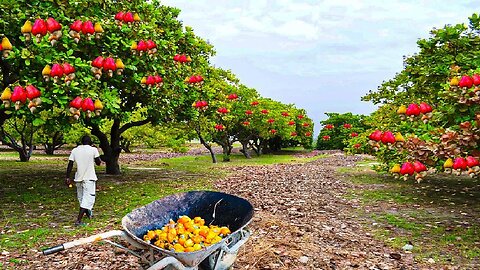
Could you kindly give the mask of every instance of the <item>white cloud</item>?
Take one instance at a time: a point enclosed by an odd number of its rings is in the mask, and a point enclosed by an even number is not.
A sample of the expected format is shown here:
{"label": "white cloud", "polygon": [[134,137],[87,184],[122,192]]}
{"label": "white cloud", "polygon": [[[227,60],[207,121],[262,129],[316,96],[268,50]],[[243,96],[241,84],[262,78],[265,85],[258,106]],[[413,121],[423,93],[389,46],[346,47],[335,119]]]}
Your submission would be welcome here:
{"label": "white cloud", "polygon": [[[394,0],[390,1],[368,0],[240,0],[225,1],[221,0],[165,0],[164,3],[182,8],[180,18],[188,25],[193,26],[196,32],[213,43],[217,50],[217,56],[214,61],[238,74],[240,78],[253,87],[261,87],[260,92],[274,93],[280,98],[284,97],[288,99],[288,95],[282,96],[285,89],[298,88],[295,93],[301,94],[303,89],[310,89],[308,93],[312,95],[311,80],[315,81],[319,88],[325,87],[336,89],[333,93],[346,92],[346,104],[352,104],[359,101],[361,93],[374,88],[402,68],[402,56],[416,52],[416,42],[418,38],[428,37],[428,32],[434,27],[442,27],[446,24],[464,23],[474,10],[478,3],[470,0],[457,1],[437,0]],[[338,77],[342,74],[363,74],[367,78],[350,76],[341,80],[342,87],[330,84],[329,77]],[[273,89],[271,81],[285,81],[284,90]],[[372,109],[365,104],[353,109],[362,107]],[[352,86],[344,90],[344,84]],[[326,100],[323,95],[319,100]]]}
{"label": "white cloud", "polygon": [[276,33],[280,35],[287,35],[292,38],[300,39],[304,39],[307,41],[314,40],[319,38],[318,31],[317,27],[310,23],[300,20],[295,19],[295,20],[288,21],[284,23],[276,28]]}

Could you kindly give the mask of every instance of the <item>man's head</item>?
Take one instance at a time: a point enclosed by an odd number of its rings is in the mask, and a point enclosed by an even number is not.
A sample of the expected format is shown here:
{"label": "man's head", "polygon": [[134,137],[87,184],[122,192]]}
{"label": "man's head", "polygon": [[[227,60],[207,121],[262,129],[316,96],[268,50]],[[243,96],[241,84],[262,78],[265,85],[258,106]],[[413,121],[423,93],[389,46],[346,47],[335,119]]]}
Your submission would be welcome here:
{"label": "man's head", "polygon": [[81,138],[81,143],[84,145],[91,145],[92,143],[92,141],[90,137],[91,136],[85,135]]}

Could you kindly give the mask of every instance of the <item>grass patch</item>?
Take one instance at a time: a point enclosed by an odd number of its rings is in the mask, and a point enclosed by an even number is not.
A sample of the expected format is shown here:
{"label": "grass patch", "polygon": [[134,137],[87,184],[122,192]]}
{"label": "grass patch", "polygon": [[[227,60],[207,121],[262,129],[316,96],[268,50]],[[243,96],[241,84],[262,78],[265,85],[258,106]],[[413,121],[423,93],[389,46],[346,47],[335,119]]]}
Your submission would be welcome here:
{"label": "grass patch", "polygon": [[171,194],[195,190],[211,190],[215,179],[225,176],[230,166],[259,165],[312,161],[325,156],[303,158],[294,155],[303,152],[293,149],[277,155],[264,155],[247,159],[240,155],[232,155],[232,162],[212,164],[209,156],[189,156],[146,162],[139,162],[122,167],[124,174],[117,176],[104,175],[104,166],[97,167],[98,178],[94,220],[89,221],[89,226],[79,228],[72,226],[79,209],[75,189],[64,186],[64,180],[67,162],[67,155],[56,156],[36,155],[28,163],[16,162],[17,153],[0,151],[0,233],[0,251],[25,252],[29,249],[42,249],[65,240],[83,237],[98,232],[121,228],[121,218],[134,209]]}
{"label": "grass patch", "polygon": [[395,227],[396,228],[414,232],[423,230],[424,226],[408,220],[406,218],[400,217],[394,214],[388,213],[387,213],[383,215],[375,215],[377,214],[372,215],[372,218],[380,222],[384,222]]}
{"label": "grass patch", "polygon": [[407,242],[411,241],[414,246],[413,252],[417,255],[419,260],[426,258],[433,258],[437,261],[445,263],[457,263],[461,264],[474,261],[480,263],[480,228],[477,224],[459,226],[453,225],[454,222],[452,218],[438,216],[424,213],[420,210],[410,211],[403,210],[396,214],[386,213],[377,213],[372,215],[372,220],[379,223],[374,230],[374,236],[378,239],[383,240],[394,248],[401,249]]}
{"label": "grass patch", "polygon": [[109,228],[118,228],[122,217],[134,209],[167,195],[192,190],[207,190],[212,188],[212,179],[202,174],[187,173],[183,171],[169,171],[165,170],[145,171],[130,171],[120,176],[107,176],[101,172],[104,168],[100,167],[98,172],[99,180],[97,184],[97,200],[95,206],[95,217],[86,228],[78,228],[72,227],[78,208],[75,188],[68,188],[63,184],[67,162],[44,160],[33,160],[27,163],[0,160],[0,195],[2,199],[0,215],[0,250],[13,251],[24,251],[32,247],[37,248],[44,247],[44,242],[55,242],[56,238],[75,235],[78,237]]}
{"label": "grass patch", "polygon": [[48,235],[52,233],[52,229],[48,228],[37,228],[35,229],[28,229],[24,231],[20,231],[13,234],[9,236],[3,238],[3,242],[2,247],[7,249],[12,248],[17,248],[18,244],[16,243],[20,242],[24,243],[26,247],[30,248],[36,244],[37,242],[44,241]]}
{"label": "grass patch", "polygon": [[372,232],[376,238],[384,241],[394,248],[400,249],[410,240],[414,246],[413,252],[417,260],[422,261],[428,258],[432,258],[438,263],[448,265],[480,265],[480,226],[478,222],[480,218],[480,183],[478,179],[446,175],[437,175],[429,177],[419,184],[411,180],[406,181],[395,179],[391,176],[379,175],[364,167],[353,170],[351,168],[339,170],[338,173],[347,174],[347,178],[356,186],[346,193],[345,197],[359,202],[364,206],[356,213],[365,221],[364,226]]}
{"label": "grass patch", "polygon": [[220,176],[224,175],[225,171],[217,169],[228,169],[229,167],[246,166],[255,166],[292,163],[304,163],[327,157],[329,155],[319,155],[312,157],[303,157],[293,156],[299,151],[293,150],[289,151],[282,151],[281,154],[266,154],[259,156],[254,156],[250,159],[246,159],[242,154],[232,154],[230,162],[222,162],[222,155],[216,155],[218,162],[217,164],[212,163],[211,157],[206,155],[204,156],[186,156],[174,158],[160,159],[155,161],[143,162],[140,165],[144,166],[165,168],[171,170],[181,170],[190,172],[215,174],[214,175]]}
{"label": "grass patch", "polygon": [[411,203],[415,202],[415,198],[406,192],[399,192],[395,190],[387,190],[377,189],[375,190],[368,190],[362,191],[360,197],[362,202],[367,203],[382,201],[398,203],[402,204],[405,203]]}

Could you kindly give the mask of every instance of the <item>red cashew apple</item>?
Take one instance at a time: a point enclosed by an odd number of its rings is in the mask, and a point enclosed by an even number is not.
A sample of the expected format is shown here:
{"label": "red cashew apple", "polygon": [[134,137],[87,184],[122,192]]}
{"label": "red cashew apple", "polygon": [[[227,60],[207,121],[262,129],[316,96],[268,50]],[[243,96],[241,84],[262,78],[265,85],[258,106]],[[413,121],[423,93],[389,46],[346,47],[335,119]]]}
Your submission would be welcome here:
{"label": "red cashew apple", "polygon": [[90,98],[85,98],[82,103],[82,110],[87,113],[87,117],[91,117],[91,113],[95,111],[95,106],[93,100]]}
{"label": "red cashew apple", "polygon": [[458,86],[463,88],[464,87],[469,88],[473,86],[473,81],[472,77],[465,75],[460,79]]}
{"label": "red cashew apple", "polygon": [[93,23],[91,21],[87,21],[83,23],[82,28],[82,33],[85,35],[87,35],[87,37],[89,40],[91,39],[91,35],[94,35],[95,33],[95,31]]}
{"label": "red cashew apple", "polygon": [[387,144],[394,144],[396,142],[395,137],[393,133],[389,131],[387,131],[382,134],[381,139],[382,143]]}
{"label": "red cashew apple", "polygon": [[415,171],[414,165],[409,162],[404,162],[406,163],[402,164],[400,172],[401,175],[413,175]]}
{"label": "red cashew apple", "polygon": [[474,74],[472,77],[473,84],[476,86],[480,85],[480,75],[478,74]]}
{"label": "red cashew apple", "polygon": [[134,16],[132,12],[126,12],[123,17],[123,21],[127,23],[131,23],[134,22]]}
{"label": "red cashew apple", "polygon": [[226,128],[221,124],[217,124],[214,126],[217,131],[222,131]]}
{"label": "red cashew apple", "polygon": [[114,19],[120,22],[123,21],[125,13],[123,12],[119,12],[115,15]]}
{"label": "red cashew apple", "polygon": [[406,111],[406,115],[411,116],[417,116],[419,115],[421,111],[420,112],[420,107],[416,104],[410,104],[407,109]]}
{"label": "red cashew apple", "polygon": [[81,97],[77,97],[71,101],[69,105],[71,106],[69,107],[72,107],[76,109],[80,109],[82,106],[82,101],[83,101]]}
{"label": "red cashew apple", "polygon": [[36,19],[34,25],[33,25],[31,33],[36,37],[36,41],[39,42],[40,42],[41,38],[47,34],[47,26],[44,20],[42,19]]}
{"label": "red cashew apple", "polygon": [[34,86],[32,85],[28,85],[26,88],[26,94],[28,99],[33,100],[41,96],[41,92]]}
{"label": "red cashew apple", "polygon": [[11,101],[15,103],[15,109],[18,110],[20,109],[21,104],[23,104],[26,102],[27,96],[25,91],[23,87],[21,86],[16,86],[11,97]]}
{"label": "red cashew apple", "polygon": [[369,139],[370,139],[377,142],[380,141],[381,141],[382,136],[382,132],[380,130],[376,130],[369,135]]}

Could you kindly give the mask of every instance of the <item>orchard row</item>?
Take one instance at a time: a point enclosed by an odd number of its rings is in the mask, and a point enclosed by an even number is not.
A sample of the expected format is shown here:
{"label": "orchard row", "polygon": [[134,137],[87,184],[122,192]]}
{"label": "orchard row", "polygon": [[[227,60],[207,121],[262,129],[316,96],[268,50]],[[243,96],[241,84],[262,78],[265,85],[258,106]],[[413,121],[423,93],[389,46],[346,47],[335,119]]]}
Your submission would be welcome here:
{"label": "orchard row", "polygon": [[[363,126],[357,137],[349,137],[346,131],[338,134],[347,150],[353,153],[365,153],[374,155],[381,164],[375,168],[381,172],[390,173],[397,177],[403,176],[404,180],[415,178],[418,182],[430,174],[444,173],[477,177],[480,173],[479,161],[480,153],[478,149],[480,138],[480,67],[476,57],[480,49],[478,41],[480,37],[480,16],[473,14],[469,19],[469,24],[448,24],[443,28],[432,30],[430,37],[418,41],[419,52],[404,58],[404,68],[397,75],[363,97],[363,101],[370,101],[379,106],[377,110],[362,120]],[[327,136],[330,131],[325,126],[320,135]]]}
{"label": "orchard row", "polygon": [[[99,141],[103,152],[102,159],[107,163],[107,173],[120,174],[118,160],[121,150],[122,135],[129,129],[147,124],[160,125],[177,123],[188,127],[213,155],[211,143],[215,142],[222,146],[227,161],[234,142],[241,142],[246,157],[251,149],[258,153],[292,145],[311,146],[313,123],[307,116],[304,110],[260,96],[257,91],[244,85],[229,71],[216,68],[210,64],[210,59],[214,54],[213,46],[195,34],[191,28],[183,25],[177,18],[180,10],[162,5],[157,1],[126,0],[104,5],[99,2],[80,0],[71,5],[59,7],[57,3],[40,1],[27,1],[22,0],[1,5],[4,12],[0,25],[2,42],[0,48],[2,52],[0,71],[2,104],[0,110],[1,141],[19,152],[21,160],[28,161],[32,147],[31,134],[35,131],[54,134],[68,131],[75,122],[88,128]],[[8,126],[29,125],[20,134]],[[63,142],[57,140],[45,143],[55,145]],[[38,13],[37,6],[41,6],[43,12]]]}

